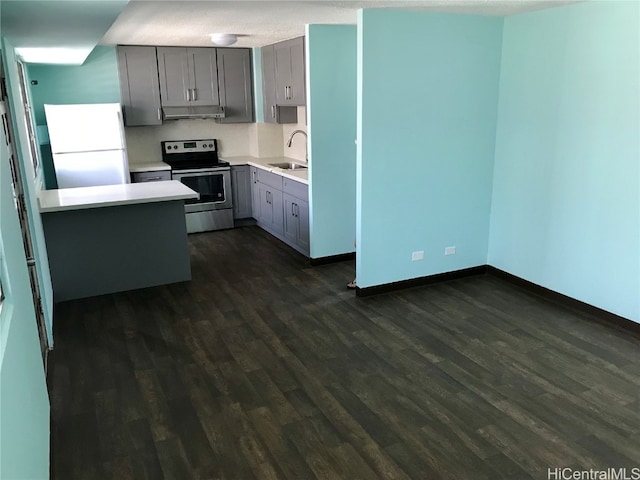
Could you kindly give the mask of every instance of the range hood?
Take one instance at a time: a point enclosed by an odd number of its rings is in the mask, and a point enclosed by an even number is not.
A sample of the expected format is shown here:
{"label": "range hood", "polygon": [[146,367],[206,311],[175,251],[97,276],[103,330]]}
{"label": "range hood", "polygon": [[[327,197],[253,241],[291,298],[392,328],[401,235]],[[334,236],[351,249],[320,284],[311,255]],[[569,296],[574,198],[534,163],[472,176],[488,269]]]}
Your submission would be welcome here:
{"label": "range hood", "polygon": [[193,107],[163,107],[163,119],[166,120],[189,119],[199,119],[212,118],[217,119],[225,117],[224,107],[220,106],[197,106]]}

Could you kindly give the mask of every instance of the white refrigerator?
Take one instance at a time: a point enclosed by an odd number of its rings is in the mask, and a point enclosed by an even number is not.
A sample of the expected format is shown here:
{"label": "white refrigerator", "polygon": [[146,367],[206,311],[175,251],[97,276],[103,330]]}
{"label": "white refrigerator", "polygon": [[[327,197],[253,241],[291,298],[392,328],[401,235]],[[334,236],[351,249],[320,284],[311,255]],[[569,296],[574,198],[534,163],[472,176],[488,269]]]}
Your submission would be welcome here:
{"label": "white refrigerator", "polygon": [[129,183],[129,174],[121,106],[116,103],[103,104],[55,105],[44,105],[58,188],[66,188]]}

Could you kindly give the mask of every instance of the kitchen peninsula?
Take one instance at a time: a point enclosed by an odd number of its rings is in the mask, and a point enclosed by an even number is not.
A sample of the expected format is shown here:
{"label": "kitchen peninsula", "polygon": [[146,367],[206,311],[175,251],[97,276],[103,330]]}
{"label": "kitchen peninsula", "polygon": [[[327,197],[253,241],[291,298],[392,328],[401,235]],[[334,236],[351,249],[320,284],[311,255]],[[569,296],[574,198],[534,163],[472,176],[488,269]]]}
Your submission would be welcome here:
{"label": "kitchen peninsula", "polygon": [[191,272],[184,212],[184,200],[198,198],[197,193],[177,181],[110,185],[41,191],[38,200],[46,241],[55,302],[140,288],[190,280]]}

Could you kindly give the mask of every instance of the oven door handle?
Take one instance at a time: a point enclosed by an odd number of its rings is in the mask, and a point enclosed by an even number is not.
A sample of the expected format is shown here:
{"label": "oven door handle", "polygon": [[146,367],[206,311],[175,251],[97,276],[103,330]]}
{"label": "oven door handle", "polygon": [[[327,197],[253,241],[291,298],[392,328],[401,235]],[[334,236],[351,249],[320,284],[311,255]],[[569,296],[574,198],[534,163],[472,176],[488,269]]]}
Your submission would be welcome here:
{"label": "oven door handle", "polygon": [[177,180],[184,177],[209,176],[219,174],[223,174],[228,171],[230,171],[230,167],[224,167],[219,169],[213,170],[205,170],[207,171],[199,170],[190,170],[172,171],[172,179]]}

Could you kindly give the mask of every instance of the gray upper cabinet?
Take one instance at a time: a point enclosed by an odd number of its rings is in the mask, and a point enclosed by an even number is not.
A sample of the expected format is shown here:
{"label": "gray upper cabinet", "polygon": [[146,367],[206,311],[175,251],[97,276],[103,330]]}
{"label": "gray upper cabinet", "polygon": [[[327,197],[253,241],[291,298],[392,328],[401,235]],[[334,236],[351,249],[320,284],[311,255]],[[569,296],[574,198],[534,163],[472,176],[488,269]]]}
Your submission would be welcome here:
{"label": "gray upper cabinet", "polygon": [[305,67],[304,44],[304,37],[300,37],[274,44],[275,70],[276,96],[276,101],[277,105],[290,106],[304,106],[306,101],[305,88]]}
{"label": "gray upper cabinet", "polygon": [[169,107],[220,105],[220,100],[218,90],[218,76],[216,48],[209,48],[157,47],[157,53],[158,69],[162,106]]}
{"label": "gray upper cabinet", "polygon": [[263,90],[264,120],[267,123],[297,123],[297,109],[295,106],[287,107],[281,107],[277,105],[276,98],[276,85],[275,56],[274,45],[269,45],[261,48],[262,68]]}
{"label": "gray upper cabinet", "polygon": [[156,55],[156,48],[145,46],[118,46],[117,50],[120,85],[122,102],[124,114],[124,122],[126,126],[138,126],[157,125],[162,124],[160,94]]}
{"label": "gray upper cabinet", "polygon": [[225,109],[225,118],[220,119],[220,123],[249,123],[254,121],[252,82],[251,51],[247,49],[233,48],[217,48],[217,62],[220,103]]}
{"label": "gray upper cabinet", "polygon": [[188,60],[192,64],[193,72],[192,82],[193,88],[191,103],[193,106],[220,105],[219,86],[219,82],[217,66],[217,49],[213,48],[187,48]]}
{"label": "gray upper cabinet", "polygon": [[263,91],[264,111],[264,119],[266,123],[278,123],[276,101],[275,67],[274,48],[272,44],[261,48],[262,70]]}

